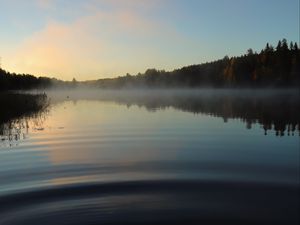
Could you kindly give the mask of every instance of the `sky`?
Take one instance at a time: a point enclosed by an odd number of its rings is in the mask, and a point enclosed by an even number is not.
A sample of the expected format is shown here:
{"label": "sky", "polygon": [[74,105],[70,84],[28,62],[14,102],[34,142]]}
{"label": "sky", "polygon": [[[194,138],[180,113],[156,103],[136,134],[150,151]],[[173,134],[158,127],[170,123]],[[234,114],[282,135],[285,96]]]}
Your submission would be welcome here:
{"label": "sky", "polygon": [[264,48],[267,42],[276,45],[279,39],[285,38],[289,41],[299,41],[299,0],[0,0],[0,54],[2,68],[10,72],[25,73],[41,76],[47,76],[65,80],[89,80],[121,76],[127,73],[134,75],[149,68],[172,70],[187,65],[204,63],[222,58],[226,55],[231,56],[243,55],[250,48],[259,51]]}

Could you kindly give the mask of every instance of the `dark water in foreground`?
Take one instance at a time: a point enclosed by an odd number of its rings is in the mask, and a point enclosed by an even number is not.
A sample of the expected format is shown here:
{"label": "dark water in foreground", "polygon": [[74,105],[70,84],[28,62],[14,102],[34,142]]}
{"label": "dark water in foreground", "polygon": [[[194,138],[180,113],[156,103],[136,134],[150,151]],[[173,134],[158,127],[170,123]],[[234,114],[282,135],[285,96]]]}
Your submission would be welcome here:
{"label": "dark water in foreground", "polygon": [[14,113],[1,108],[0,122],[0,225],[76,224],[80,225],[99,224],[299,224],[299,159],[299,121],[300,109],[299,96],[297,92],[212,92],[167,92],[122,92],[89,93],[71,92],[52,92],[47,96],[51,98],[49,107],[36,107],[28,113]]}

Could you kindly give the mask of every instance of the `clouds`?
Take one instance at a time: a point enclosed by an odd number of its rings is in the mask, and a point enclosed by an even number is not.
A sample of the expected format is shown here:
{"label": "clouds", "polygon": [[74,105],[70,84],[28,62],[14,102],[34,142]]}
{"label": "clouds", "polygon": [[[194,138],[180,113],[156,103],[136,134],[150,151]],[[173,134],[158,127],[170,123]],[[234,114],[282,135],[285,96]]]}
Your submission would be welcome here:
{"label": "clouds", "polygon": [[[69,80],[75,77],[80,80],[101,78],[101,74],[104,77],[122,75],[128,72],[135,73],[144,71],[148,67],[159,65],[164,55],[160,54],[161,50],[161,44],[166,45],[172,42],[168,40],[172,34],[174,41],[179,35],[166,24],[154,20],[142,15],[139,11],[133,10],[133,7],[137,7],[136,3],[141,4],[139,7],[146,7],[146,1],[127,0],[123,1],[109,1],[112,9],[108,10],[103,10],[99,4],[108,2],[107,1],[97,0],[89,2],[89,6],[84,8],[90,12],[85,13],[70,22],[64,22],[51,19],[42,29],[31,34],[23,41],[19,43],[15,51],[11,52],[8,65],[13,71],[31,73],[39,75],[56,76],[60,78]],[[49,0],[38,0],[37,3],[42,8],[48,7],[56,2]],[[125,7],[114,7],[121,2]],[[88,9],[92,6],[92,10]]]}
{"label": "clouds", "polygon": [[37,6],[43,9],[48,9],[52,7],[53,6],[52,3],[53,5],[53,0],[36,0],[36,2]]}

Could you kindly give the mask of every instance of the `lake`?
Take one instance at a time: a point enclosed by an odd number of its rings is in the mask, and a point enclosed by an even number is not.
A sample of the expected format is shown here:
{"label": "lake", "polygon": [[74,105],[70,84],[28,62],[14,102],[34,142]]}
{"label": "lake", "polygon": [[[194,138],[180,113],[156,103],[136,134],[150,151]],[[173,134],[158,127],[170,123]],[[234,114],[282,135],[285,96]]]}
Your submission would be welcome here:
{"label": "lake", "polygon": [[[300,155],[299,151],[300,107],[298,91],[233,90],[177,91],[172,90],[108,91],[79,90],[75,91],[60,91],[52,90],[33,99],[37,104],[30,103],[28,94],[18,95],[18,101],[11,97],[5,97],[7,103],[1,106],[0,125],[0,225],[76,224],[80,225],[99,224],[287,224],[299,224]],[[26,105],[20,108],[14,108],[22,102]]]}

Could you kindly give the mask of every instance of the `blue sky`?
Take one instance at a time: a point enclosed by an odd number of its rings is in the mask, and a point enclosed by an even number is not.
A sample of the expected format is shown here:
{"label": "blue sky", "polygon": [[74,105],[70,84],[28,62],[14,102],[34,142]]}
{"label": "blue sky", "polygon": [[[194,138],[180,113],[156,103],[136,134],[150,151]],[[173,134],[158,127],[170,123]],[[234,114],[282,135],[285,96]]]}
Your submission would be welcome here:
{"label": "blue sky", "polygon": [[290,41],[299,41],[299,0],[168,0],[21,0],[0,0],[0,55],[2,59],[2,67],[7,70],[15,72],[55,77],[66,80],[70,80],[74,77],[80,80],[119,76],[128,73],[135,74],[139,72],[143,72],[148,68],[154,68],[170,70],[190,64],[196,64],[222,58],[226,55],[232,56],[244,54],[249,47],[258,51],[265,46],[267,41],[275,45],[279,39],[286,38]]}

